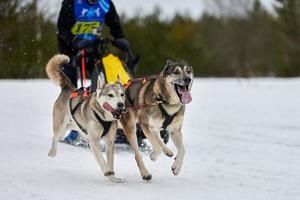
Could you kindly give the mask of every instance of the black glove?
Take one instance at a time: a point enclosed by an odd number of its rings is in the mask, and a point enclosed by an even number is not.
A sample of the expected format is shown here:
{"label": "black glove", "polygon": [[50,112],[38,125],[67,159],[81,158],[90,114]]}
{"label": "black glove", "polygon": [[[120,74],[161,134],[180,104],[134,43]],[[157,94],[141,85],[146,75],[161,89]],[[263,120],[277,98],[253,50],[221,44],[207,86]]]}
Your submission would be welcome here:
{"label": "black glove", "polygon": [[129,57],[126,63],[126,64],[130,74],[133,75],[134,75],[134,73],[136,69],[138,63],[140,59],[140,56],[138,55],[134,57],[132,55],[130,56]]}
{"label": "black glove", "polygon": [[114,41],[113,42],[114,45],[118,48],[123,51],[129,51],[130,47],[130,45],[128,41],[128,40],[122,38],[118,38],[120,39],[117,39]]}

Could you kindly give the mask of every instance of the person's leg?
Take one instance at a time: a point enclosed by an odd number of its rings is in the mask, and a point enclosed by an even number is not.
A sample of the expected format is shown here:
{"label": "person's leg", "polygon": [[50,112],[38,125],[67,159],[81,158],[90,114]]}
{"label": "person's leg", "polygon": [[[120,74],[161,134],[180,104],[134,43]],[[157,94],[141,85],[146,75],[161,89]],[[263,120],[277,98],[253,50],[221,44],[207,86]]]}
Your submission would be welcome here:
{"label": "person's leg", "polygon": [[91,89],[90,87],[91,92],[95,92],[97,88],[97,84],[98,74],[99,76],[98,72],[99,70],[95,67],[97,66],[95,66],[91,73]]}
{"label": "person's leg", "polygon": [[61,70],[62,74],[63,74],[71,81],[75,88],[77,88],[77,71],[76,67],[74,67],[69,63],[67,64],[65,64],[62,68]]}

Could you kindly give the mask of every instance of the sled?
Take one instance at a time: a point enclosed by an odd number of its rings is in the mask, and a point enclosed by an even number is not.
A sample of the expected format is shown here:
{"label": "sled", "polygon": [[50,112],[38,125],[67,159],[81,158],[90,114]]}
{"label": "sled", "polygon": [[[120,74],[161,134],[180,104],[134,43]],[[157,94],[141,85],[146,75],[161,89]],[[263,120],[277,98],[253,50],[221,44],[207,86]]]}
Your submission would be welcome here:
{"label": "sled", "polygon": [[103,57],[102,59],[104,78],[105,76],[106,83],[114,83],[118,81],[118,76],[119,78],[121,83],[124,85],[130,80],[130,77],[125,68],[125,66],[121,60],[116,56],[111,53],[107,54],[109,55]]}

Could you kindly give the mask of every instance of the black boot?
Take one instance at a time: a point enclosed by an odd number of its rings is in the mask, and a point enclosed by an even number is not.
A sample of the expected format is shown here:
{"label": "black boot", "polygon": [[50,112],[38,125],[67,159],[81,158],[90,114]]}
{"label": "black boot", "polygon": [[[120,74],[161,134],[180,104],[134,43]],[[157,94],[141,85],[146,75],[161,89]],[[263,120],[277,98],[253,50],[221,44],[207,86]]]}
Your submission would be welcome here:
{"label": "black boot", "polygon": [[116,137],[115,140],[115,144],[129,144],[129,143],[122,129],[117,129]]}
{"label": "black boot", "polygon": [[[117,144],[129,144],[129,143],[125,135],[123,130],[121,129],[117,129],[116,137],[115,142]],[[146,138],[140,126],[138,124],[137,127],[137,131],[136,129],[137,139],[138,144],[140,147],[144,146],[143,142],[143,138],[144,139]]]}

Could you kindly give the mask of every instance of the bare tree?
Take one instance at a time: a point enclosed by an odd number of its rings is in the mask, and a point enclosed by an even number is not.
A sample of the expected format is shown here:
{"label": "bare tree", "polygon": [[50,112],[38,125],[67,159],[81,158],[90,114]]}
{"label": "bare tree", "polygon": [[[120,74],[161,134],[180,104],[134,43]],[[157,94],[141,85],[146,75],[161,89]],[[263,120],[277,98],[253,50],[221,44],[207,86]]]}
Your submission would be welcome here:
{"label": "bare tree", "polygon": [[211,14],[217,15],[218,16],[222,16],[241,17],[246,16],[248,11],[252,9],[253,7],[254,0],[204,0],[204,4],[206,8],[207,11]]}

